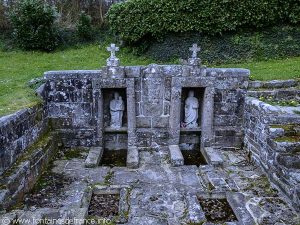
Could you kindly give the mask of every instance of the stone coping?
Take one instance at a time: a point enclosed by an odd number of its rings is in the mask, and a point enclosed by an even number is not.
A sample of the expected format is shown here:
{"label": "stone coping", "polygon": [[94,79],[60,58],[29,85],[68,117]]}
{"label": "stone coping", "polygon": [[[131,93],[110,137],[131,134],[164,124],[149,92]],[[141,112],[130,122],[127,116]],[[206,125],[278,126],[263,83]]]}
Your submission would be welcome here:
{"label": "stone coping", "polygon": [[[242,77],[248,77],[250,74],[250,70],[246,69],[238,68],[203,68],[199,67],[195,68],[191,66],[181,65],[158,65],[152,64],[147,66],[121,66],[115,68],[118,69],[125,70],[125,74],[129,77],[139,77],[139,74],[141,74],[141,71],[148,74],[155,73],[161,73],[161,74],[174,76],[183,75],[188,69],[191,74],[191,70],[195,70],[196,76],[203,73],[200,71],[204,70],[204,76],[219,76]],[[49,71],[44,73],[44,79],[51,79],[82,78],[99,78],[111,67],[104,67],[99,70],[73,70],[53,71]]]}
{"label": "stone coping", "polygon": [[42,105],[40,104],[38,104],[31,107],[24,109],[22,109],[14,113],[4,116],[0,117],[0,127],[3,126],[7,125],[7,124],[12,122],[18,120],[26,119],[29,115],[35,113],[38,109],[42,107]]}
{"label": "stone coping", "polygon": [[[290,107],[276,106],[274,106],[253,97],[246,97],[244,102],[248,105],[250,105],[256,109],[261,111],[263,116],[267,119],[267,120],[269,124],[275,123],[273,124],[278,124],[282,123],[283,124],[296,123],[300,123],[300,115],[299,115],[295,113],[289,113],[286,109]],[[299,108],[295,107],[295,111]],[[271,115],[275,115],[272,118]]]}
{"label": "stone coping", "polygon": [[253,81],[249,82],[249,88],[255,89],[264,88],[266,89],[271,88],[285,88],[294,87],[300,84],[298,80],[296,79],[290,79],[288,80],[280,80],[262,81]]}

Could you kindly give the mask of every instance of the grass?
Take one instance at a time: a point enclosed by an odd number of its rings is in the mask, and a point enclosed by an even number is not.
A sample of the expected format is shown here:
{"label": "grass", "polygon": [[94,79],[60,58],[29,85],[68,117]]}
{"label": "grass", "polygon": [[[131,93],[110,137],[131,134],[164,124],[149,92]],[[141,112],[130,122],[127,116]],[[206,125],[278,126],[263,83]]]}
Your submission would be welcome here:
{"label": "grass", "polygon": [[[106,50],[106,45],[99,46],[95,44],[80,47],[52,53],[30,52],[15,51],[9,52],[0,52],[0,116],[9,114],[21,109],[32,106],[40,101],[39,98],[34,95],[34,91],[27,86],[27,82],[33,78],[42,77],[45,71],[54,70],[92,69],[98,69],[105,64],[109,54]],[[118,55],[121,61],[122,65],[146,65],[151,63],[150,60],[140,57],[136,57],[129,53],[124,49]]]}
{"label": "grass", "polygon": [[285,59],[279,60],[272,60],[256,62],[251,62],[236,64],[228,64],[220,66],[218,67],[223,67],[227,68],[231,67],[236,68],[243,68],[250,69],[251,73],[251,79],[256,80],[264,80],[262,81],[271,80],[282,80],[300,78],[300,57],[296,57],[294,58]]}
{"label": "grass", "polygon": [[[62,51],[57,51],[53,53],[11,51],[6,52],[0,51],[0,116],[9,114],[21,109],[32,106],[41,100],[34,95],[34,91],[27,86],[27,82],[33,78],[42,77],[45,71],[54,70],[92,69],[98,69],[102,66],[104,66],[109,54],[106,50],[106,44],[99,45],[93,44]],[[300,57],[282,60],[273,60],[262,62],[254,62],[239,64],[228,64],[217,67],[232,67],[247,68],[251,70],[251,74],[252,79],[261,80],[300,78]],[[136,56],[128,52],[128,49],[122,49],[118,54],[122,65],[146,65],[154,62],[150,59]]]}

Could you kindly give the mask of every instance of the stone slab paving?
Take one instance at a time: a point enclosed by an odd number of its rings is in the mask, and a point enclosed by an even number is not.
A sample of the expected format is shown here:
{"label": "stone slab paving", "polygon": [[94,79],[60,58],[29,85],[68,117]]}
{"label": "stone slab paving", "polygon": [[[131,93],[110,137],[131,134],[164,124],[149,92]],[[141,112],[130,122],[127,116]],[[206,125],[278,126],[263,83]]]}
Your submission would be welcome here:
{"label": "stone slab paving", "polygon": [[[84,159],[58,160],[54,162],[53,172],[72,178],[73,182],[62,189],[63,195],[56,195],[51,201],[57,203],[56,213],[62,217],[61,212],[70,211],[74,218],[74,209],[76,216],[87,214],[81,212],[86,212],[94,186],[98,186],[104,189],[119,190],[125,187],[128,192],[122,195],[122,202],[129,205],[125,224],[132,225],[143,224],[148,225],[213,224],[206,221],[205,214],[198,201],[197,196],[211,197],[216,196],[227,198],[239,221],[224,223],[229,225],[240,224],[277,224],[300,224],[299,215],[287,204],[276,190],[271,187],[269,182],[260,169],[247,160],[247,155],[242,151],[217,149],[224,162],[223,166],[204,165],[198,166],[186,166],[172,167],[168,154],[168,147],[160,148],[150,151],[140,151],[140,166],[137,170],[124,167],[105,167],[85,168]],[[36,213],[42,218],[47,217],[47,213],[41,214],[45,208],[32,207],[21,212],[27,217]]]}

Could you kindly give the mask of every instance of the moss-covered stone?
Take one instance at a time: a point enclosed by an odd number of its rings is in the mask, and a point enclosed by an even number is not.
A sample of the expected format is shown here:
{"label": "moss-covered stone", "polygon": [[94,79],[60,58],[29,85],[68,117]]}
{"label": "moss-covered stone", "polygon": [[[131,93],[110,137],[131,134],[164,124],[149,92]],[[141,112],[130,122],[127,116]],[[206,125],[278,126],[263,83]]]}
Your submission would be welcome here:
{"label": "moss-covered stone", "polygon": [[296,114],[299,114],[300,116],[300,111],[296,110],[292,111]]}
{"label": "moss-covered stone", "polygon": [[279,137],[274,139],[274,141],[279,142],[300,142],[300,136],[282,136],[284,137]]}
{"label": "moss-covered stone", "polygon": [[300,126],[295,124],[287,124],[283,125],[271,125],[270,128],[279,128],[283,129],[285,134],[284,136],[289,137],[293,137],[290,139],[294,139],[294,137],[296,137],[300,136]]}
{"label": "moss-covered stone", "polygon": [[50,132],[48,131],[47,131],[37,139],[37,141],[31,145],[28,149],[24,151],[23,155],[20,156],[13,165],[13,166],[4,173],[2,177],[5,178],[11,176],[21,164],[22,162],[29,161],[32,159],[32,155],[36,152],[42,150],[46,151],[47,147],[51,142],[53,140]]}
{"label": "moss-covered stone", "polygon": [[106,185],[110,185],[112,183],[112,179],[114,175],[114,172],[112,171],[108,172],[107,174],[104,178],[104,184]]}
{"label": "moss-covered stone", "polygon": [[88,154],[88,150],[84,148],[71,148],[69,149],[65,149],[67,150],[63,151],[63,157],[61,158],[68,160],[70,160],[76,158],[84,158],[86,157],[85,154]]}

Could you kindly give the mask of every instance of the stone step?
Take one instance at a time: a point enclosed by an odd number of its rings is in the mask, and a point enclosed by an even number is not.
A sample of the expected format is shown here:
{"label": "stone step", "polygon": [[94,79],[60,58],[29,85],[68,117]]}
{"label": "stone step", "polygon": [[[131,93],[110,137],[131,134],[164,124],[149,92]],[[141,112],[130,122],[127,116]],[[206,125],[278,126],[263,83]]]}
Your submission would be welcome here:
{"label": "stone step", "polygon": [[227,182],[226,181],[226,175],[220,171],[216,170],[213,166],[209,165],[205,166],[203,166],[199,168],[200,174],[203,174],[203,177],[206,183],[207,189],[209,191],[217,191],[222,192],[231,190],[231,188]]}
{"label": "stone step", "polygon": [[137,147],[135,146],[129,146],[128,148],[127,157],[127,161],[126,163],[128,168],[129,168],[133,169],[138,168],[139,164],[139,152]]}
{"label": "stone step", "polygon": [[223,165],[223,161],[224,162],[219,152],[217,151],[212,147],[204,147],[201,151],[207,162],[212,165],[219,166]]}
{"label": "stone step", "polygon": [[231,192],[227,192],[226,195],[227,200],[230,205],[232,208],[235,214],[238,219],[239,223],[238,224],[248,225],[252,225],[257,224],[253,219],[252,215],[251,215],[246,206],[247,204],[247,198],[244,194],[240,193]]}
{"label": "stone step", "polygon": [[171,165],[174,166],[183,166],[184,164],[184,159],[180,149],[178,145],[169,145],[169,152],[171,161]]}
{"label": "stone step", "polygon": [[149,165],[157,165],[169,164],[170,162],[170,158],[169,147],[167,146],[160,146],[159,148],[155,148],[151,150],[146,150],[143,148],[138,148],[139,152],[139,167]]}
{"label": "stone step", "polygon": [[103,148],[101,147],[92,147],[92,149],[91,147],[88,155],[85,161],[85,167],[90,168],[97,167],[99,164],[101,160],[103,153]]}

